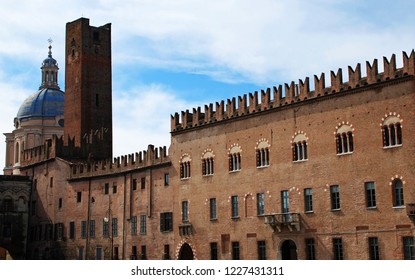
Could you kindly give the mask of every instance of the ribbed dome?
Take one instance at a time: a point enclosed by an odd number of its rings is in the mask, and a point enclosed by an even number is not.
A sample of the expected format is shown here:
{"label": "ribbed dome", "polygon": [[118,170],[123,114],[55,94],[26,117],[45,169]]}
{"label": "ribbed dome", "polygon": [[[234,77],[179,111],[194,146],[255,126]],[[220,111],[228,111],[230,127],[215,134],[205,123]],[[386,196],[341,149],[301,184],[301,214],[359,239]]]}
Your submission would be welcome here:
{"label": "ribbed dome", "polygon": [[17,114],[17,117],[19,121],[26,118],[39,117],[55,117],[64,114],[64,92],[58,89],[54,88],[42,88],[30,96],[24,101],[19,110]]}

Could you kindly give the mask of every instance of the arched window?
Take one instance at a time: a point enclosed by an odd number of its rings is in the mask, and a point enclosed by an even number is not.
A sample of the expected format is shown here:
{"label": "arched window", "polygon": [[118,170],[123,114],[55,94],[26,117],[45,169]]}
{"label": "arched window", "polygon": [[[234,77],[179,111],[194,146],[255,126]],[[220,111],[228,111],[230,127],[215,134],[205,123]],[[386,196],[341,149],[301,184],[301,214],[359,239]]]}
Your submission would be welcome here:
{"label": "arched window", "polygon": [[292,147],[293,161],[303,161],[308,159],[307,141],[308,139],[305,134],[306,133],[301,132],[297,132],[292,138],[293,138],[292,142]]}
{"label": "arched window", "polygon": [[229,162],[229,172],[238,171],[241,169],[241,154],[242,150],[237,144],[233,144],[229,150],[228,156]]}
{"label": "arched window", "polygon": [[185,179],[190,178],[191,174],[191,160],[189,155],[188,154],[184,154],[181,159],[180,162],[180,177],[181,179]]}
{"label": "arched window", "polygon": [[336,140],[337,154],[339,155],[344,154],[348,154],[353,153],[354,149],[354,133],[353,135],[354,128],[348,123],[343,123],[336,127]]}
{"label": "arched window", "polygon": [[214,156],[213,152],[209,149],[205,151],[202,157],[202,175],[204,176],[213,175],[214,173]]}
{"label": "arched window", "polygon": [[19,163],[20,161],[20,147],[19,142],[16,142],[15,147],[15,163]]}
{"label": "arched window", "polygon": [[403,184],[402,180],[401,180],[397,178],[392,183],[392,192],[393,202],[393,206],[396,207],[404,206],[404,193]]}
{"label": "arched window", "polygon": [[389,115],[385,115],[385,118],[382,119],[382,121],[381,125],[382,129],[383,147],[392,147],[401,146],[402,144],[402,126],[401,124],[403,120],[399,117],[401,116],[394,113],[389,113]]}
{"label": "arched window", "polygon": [[269,150],[270,146],[267,140],[263,139],[261,139],[261,140],[257,142],[256,151],[256,166],[259,167],[264,167],[269,166]]}

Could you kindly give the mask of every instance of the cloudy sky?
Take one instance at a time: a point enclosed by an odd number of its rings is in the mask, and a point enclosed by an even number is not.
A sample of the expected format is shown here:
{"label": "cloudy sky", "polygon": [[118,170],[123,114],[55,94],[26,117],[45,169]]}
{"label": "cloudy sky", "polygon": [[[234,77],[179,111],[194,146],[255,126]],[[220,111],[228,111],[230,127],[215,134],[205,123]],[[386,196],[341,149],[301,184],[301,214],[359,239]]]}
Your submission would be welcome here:
{"label": "cloudy sky", "polygon": [[[326,83],[330,82],[328,77],[330,70],[344,69],[343,78],[347,82],[347,65],[354,67],[360,62],[365,73],[365,62],[379,59],[379,70],[383,71],[382,58],[396,54],[398,67],[402,66],[402,51],[410,52],[415,46],[415,19],[413,15],[415,0],[212,0],[208,1],[194,0],[88,0],[55,1],[33,0],[2,0],[0,14],[0,108],[1,115],[0,131],[4,133],[13,131],[13,120],[23,100],[38,89],[41,81],[40,68],[42,60],[47,57],[48,38],[53,38],[53,55],[60,65],[60,86],[64,91],[64,45],[66,23],[82,17],[89,18],[91,26],[99,26],[112,22],[114,156],[145,150],[148,144],[162,146],[170,144],[170,115],[185,110],[266,88],[310,77],[326,72]],[[0,146],[0,163],[4,167],[5,147],[4,141]]]}

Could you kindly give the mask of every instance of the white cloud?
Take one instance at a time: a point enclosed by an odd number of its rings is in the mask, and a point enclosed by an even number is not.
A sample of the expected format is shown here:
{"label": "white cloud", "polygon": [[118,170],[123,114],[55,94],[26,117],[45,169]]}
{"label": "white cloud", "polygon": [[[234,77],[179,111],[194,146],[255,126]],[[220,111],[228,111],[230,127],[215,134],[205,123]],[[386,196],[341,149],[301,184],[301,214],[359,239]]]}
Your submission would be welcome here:
{"label": "white cloud", "polygon": [[176,113],[177,108],[193,108],[194,104],[189,103],[179,98],[176,93],[162,85],[158,84],[151,84],[149,85],[138,85],[127,91],[114,92],[113,97],[113,128],[114,156],[118,156],[146,150],[150,143],[156,147],[166,146],[168,148],[170,144],[170,114]]}
{"label": "white cloud", "polygon": [[1,171],[4,167],[5,153],[5,139],[2,133],[9,133],[14,129],[13,122],[17,114],[18,110],[24,99],[35,91],[31,92],[24,88],[19,85],[22,77],[13,77],[6,81],[4,73],[0,69],[0,94],[2,98],[0,105],[1,116],[0,127],[1,136],[3,137],[3,141],[0,142],[0,164]]}
{"label": "white cloud", "polygon": [[[412,28],[415,23],[412,13],[414,6],[410,1],[396,0],[392,5],[390,1],[326,0],[304,1],[263,0],[259,1],[243,0],[217,0],[205,1],[183,0],[138,0],[121,1],[115,0],[71,1],[21,0],[17,5],[12,1],[2,2],[0,33],[1,40],[0,49],[0,84],[2,120],[1,125],[2,132],[11,132],[13,119],[23,99],[36,90],[40,79],[40,72],[16,69],[16,61],[23,66],[37,68],[47,54],[47,38],[54,39],[53,54],[60,64],[60,83],[63,89],[65,24],[81,17],[89,17],[91,25],[96,26],[112,23],[113,67],[121,70],[133,65],[178,72],[202,74],[226,83],[238,83],[242,81],[259,85],[285,83],[302,79],[325,72],[327,84],[329,71],[343,68],[343,77],[347,81],[347,67],[362,63],[363,73],[365,62],[378,58],[381,71],[383,56],[389,57],[396,52],[398,65],[402,51],[410,52],[415,45]],[[195,107],[181,100],[180,92],[158,85],[147,85],[128,78],[130,73],[126,73],[125,81],[119,85],[128,89],[114,90],[114,143],[118,143],[114,155],[146,149],[147,144],[169,145],[170,113]],[[1,154],[4,145],[0,145],[0,161],[5,157]]]}

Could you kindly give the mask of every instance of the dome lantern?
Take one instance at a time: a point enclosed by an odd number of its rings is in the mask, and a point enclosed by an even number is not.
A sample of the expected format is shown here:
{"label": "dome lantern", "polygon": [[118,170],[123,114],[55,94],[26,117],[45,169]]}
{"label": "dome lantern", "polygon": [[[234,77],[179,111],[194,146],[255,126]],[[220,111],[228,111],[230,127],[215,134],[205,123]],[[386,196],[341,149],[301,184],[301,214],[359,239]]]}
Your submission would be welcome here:
{"label": "dome lantern", "polygon": [[59,70],[57,62],[52,56],[52,50],[51,52],[52,46],[52,41],[50,38],[48,41],[49,43],[49,47],[48,56],[45,60],[44,58],[41,68],[42,72],[42,81],[41,85],[39,89],[48,88],[52,88],[59,89],[58,82],[58,70]]}

